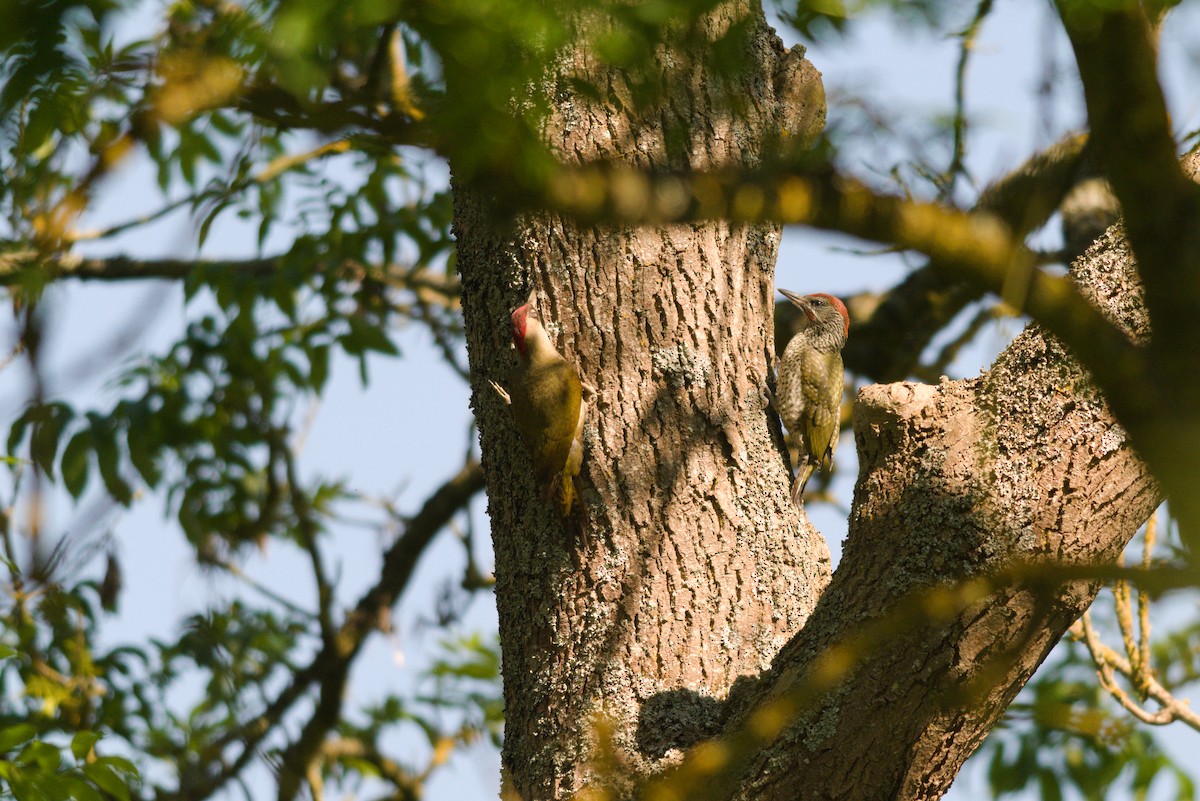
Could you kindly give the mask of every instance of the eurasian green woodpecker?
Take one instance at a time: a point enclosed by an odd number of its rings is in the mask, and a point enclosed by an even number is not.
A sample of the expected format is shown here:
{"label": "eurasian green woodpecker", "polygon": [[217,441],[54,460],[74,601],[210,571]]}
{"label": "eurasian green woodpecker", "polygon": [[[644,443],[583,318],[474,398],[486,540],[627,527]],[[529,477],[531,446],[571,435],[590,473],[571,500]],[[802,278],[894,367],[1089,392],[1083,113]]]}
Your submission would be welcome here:
{"label": "eurasian green woodpecker", "polygon": [[776,409],[789,432],[798,441],[799,465],[791,490],[793,501],[800,505],[806,482],[816,468],[830,470],[839,434],[839,413],[843,391],[844,375],[841,351],[848,337],[850,322],[846,307],[838,298],[822,293],[801,296],[787,290],[780,290],[785,297],[802,311],[807,321],[806,327],[791,339],[777,365],[777,384],[774,397]]}
{"label": "eurasian green woodpecker", "polygon": [[574,480],[580,469],[583,451],[582,434],[588,408],[578,370],[555,349],[537,314],[535,292],[531,292],[527,301],[512,312],[512,339],[518,355],[518,365],[508,380],[508,392],[492,381],[492,386],[510,407],[514,421],[531,454],[536,479],[543,488],[544,500],[556,494],[563,517],[569,516],[576,491]]}

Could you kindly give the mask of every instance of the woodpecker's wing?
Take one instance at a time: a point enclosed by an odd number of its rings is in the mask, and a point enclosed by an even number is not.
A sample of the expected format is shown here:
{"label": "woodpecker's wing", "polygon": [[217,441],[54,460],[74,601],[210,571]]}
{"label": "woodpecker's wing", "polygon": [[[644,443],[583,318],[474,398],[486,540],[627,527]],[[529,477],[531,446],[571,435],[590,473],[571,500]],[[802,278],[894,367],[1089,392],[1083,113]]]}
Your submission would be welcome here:
{"label": "woodpecker's wing", "polygon": [[805,364],[806,380],[803,386],[805,400],[802,433],[806,454],[809,460],[820,465],[823,470],[828,470],[832,464],[832,455],[838,438],[840,405],[844,375],[840,353],[806,353]]}
{"label": "woodpecker's wing", "polygon": [[812,462],[819,464],[822,470],[830,469],[832,462],[832,453],[835,446],[838,429],[836,411],[822,408],[812,409],[813,413],[805,432],[807,454]]}
{"label": "woodpecker's wing", "polygon": [[579,423],[582,398],[582,389],[576,368],[565,360],[557,360],[532,369],[530,376],[530,392],[542,401],[533,407],[555,412],[544,416],[524,432],[540,479],[547,480],[560,473],[567,465]]}

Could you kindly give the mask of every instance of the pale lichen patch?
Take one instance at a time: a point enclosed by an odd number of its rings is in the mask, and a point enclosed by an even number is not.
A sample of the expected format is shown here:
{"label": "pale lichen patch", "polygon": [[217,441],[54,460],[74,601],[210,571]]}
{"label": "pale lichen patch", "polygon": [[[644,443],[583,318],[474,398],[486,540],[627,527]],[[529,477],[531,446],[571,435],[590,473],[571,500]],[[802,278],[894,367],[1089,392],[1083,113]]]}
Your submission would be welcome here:
{"label": "pale lichen patch", "polygon": [[707,356],[696,352],[681,343],[671,347],[652,350],[651,357],[653,369],[656,375],[662,376],[672,388],[678,389],[688,386],[703,388],[707,386],[713,374],[712,364]]}

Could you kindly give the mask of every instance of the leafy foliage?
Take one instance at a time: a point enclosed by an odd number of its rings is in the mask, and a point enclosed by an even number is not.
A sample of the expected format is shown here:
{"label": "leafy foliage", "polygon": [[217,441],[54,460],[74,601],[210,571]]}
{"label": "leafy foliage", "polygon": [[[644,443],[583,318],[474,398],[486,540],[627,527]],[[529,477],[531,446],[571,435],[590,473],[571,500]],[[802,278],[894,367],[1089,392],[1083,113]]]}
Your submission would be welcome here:
{"label": "leafy foliage", "polygon": [[983,749],[988,759],[988,779],[995,798],[1035,791],[1046,801],[1065,798],[1072,789],[1085,799],[1107,799],[1120,794],[1139,799],[1148,797],[1151,788],[1168,787],[1168,796],[1157,792],[1155,797],[1171,797],[1182,801],[1196,797],[1194,778],[1183,767],[1175,765],[1149,732],[1137,728],[1095,682],[1091,660],[1079,643],[1068,643],[1059,650],[1059,659],[1042,671],[1010,708],[1006,726],[996,729]]}
{"label": "leafy foliage", "polygon": [[[175,0],[163,7],[112,0],[57,0],[32,4],[0,0],[0,220],[0,267],[33,381],[4,441],[9,494],[0,513],[9,595],[0,614],[0,787],[15,798],[211,797],[245,781],[248,766],[317,766],[305,779],[413,798],[453,749],[502,739],[498,644],[480,636],[446,637],[414,690],[351,705],[342,692],[369,633],[389,630],[388,615],[410,576],[382,575],[357,603],[346,603],[329,561],[355,514],[365,515],[388,557],[401,552],[414,522],[387,499],[361,498],[338,479],[299,470],[305,410],[328,390],[333,363],[349,359],[367,384],[372,359],[398,357],[397,328],[421,325],[450,365],[465,378],[447,164],[459,181],[488,177],[501,196],[541,183],[556,166],[541,137],[547,104],[574,95],[606,100],[613,87],[573,77],[547,92],[528,90],[580,48],[624,83],[631,115],[652,114],[667,98],[664,56],[686,47],[729,84],[735,112],[749,19],[734,20],[713,41],[701,41],[698,22],[717,0],[530,2],[526,0],[348,0],[341,2]],[[186,326],[169,346],[111,370],[108,400],[79,402],[45,381],[43,335],[57,324],[42,296],[48,286],[129,233],[178,213],[192,221],[196,253],[220,250],[222,225],[232,217],[254,227],[254,253],[235,258],[141,261],[122,275],[177,280],[184,286]],[[1070,787],[1093,799],[1127,786],[1137,794],[1171,781],[1180,799],[1194,793],[1192,781],[1141,732],[1121,723],[1103,704],[1077,649],[1068,649],[1016,707],[1026,719],[997,734],[989,756],[991,785],[1000,796],[1032,788],[1053,799]],[[51,544],[40,505],[129,507],[151,492],[161,494],[200,567],[237,579],[244,591],[190,613],[175,634],[135,645],[111,644],[104,624],[119,595],[120,562],[110,549],[102,582],[87,577],[88,560],[106,549],[101,515],[81,515],[83,529]],[[861,162],[860,145],[885,142],[879,180],[919,197],[955,197],[954,137],[963,119],[907,120],[849,100],[821,152],[832,163]],[[952,3],[777,3],[780,16],[814,39],[851,32],[858,16],[878,8],[911,24],[955,35]],[[131,161],[151,168],[162,201],[158,211],[96,229],[83,224],[114,172]],[[269,545],[305,555],[315,596],[309,605],[254,583],[242,568]],[[1158,673],[1171,688],[1197,680],[1200,627],[1167,636],[1154,652]],[[416,734],[431,754],[421,765],[391,758],[395,739]],[[487,586],[473,573],[462,582],[473,590]]]}

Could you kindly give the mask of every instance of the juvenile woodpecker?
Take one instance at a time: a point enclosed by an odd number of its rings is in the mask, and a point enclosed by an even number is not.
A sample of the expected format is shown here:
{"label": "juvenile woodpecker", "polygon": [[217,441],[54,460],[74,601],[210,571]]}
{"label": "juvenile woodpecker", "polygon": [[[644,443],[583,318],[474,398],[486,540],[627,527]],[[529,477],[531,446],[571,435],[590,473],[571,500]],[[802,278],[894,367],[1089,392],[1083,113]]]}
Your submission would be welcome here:
{"label": "juvenile woodpecker", "polygon": [[777,385],[774,398],[775,407],[788,431],[798,441],[799,457],[797,474],[791,488],[792,500],[800,505],[806,483],[815,469],[830,470],[839,434],[839,413],[843,391],[844,375],[841,352],[848,337],[850,322],[846,307],[838,298],[822,293],[801,296],[788,290],[780,290],[785,297],[802,311],[807,321],[806,327],[791,339],[777,365]]}
{"label": "juvenile woodpecker", "polygon": [[509,378],[507,391],[495,382],[491,382],[494,389],[510,407],[515,423],[531,454],[536,478],[543,491],[544,500],[556,494],[562,516],[569,516],[576,491],[575,476],[579,473],[583,452],[582,433],[588,409],[587,399],[595,391],[581,382],[577,368],[563,357],[554,347],[537,314],[535,292],[531,292],[527,301],[512,312],[512,339],[518,355],[518,365]]}

